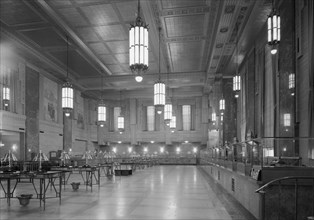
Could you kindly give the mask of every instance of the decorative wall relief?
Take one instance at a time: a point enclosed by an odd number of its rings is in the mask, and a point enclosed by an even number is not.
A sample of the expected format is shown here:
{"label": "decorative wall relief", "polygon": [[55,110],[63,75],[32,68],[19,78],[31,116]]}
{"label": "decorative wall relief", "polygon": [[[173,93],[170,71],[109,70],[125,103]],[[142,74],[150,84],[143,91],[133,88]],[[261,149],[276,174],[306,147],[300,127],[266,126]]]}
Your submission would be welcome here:
{"label": "decorative wall relief", "polygon": [[44,114],[45,120],[50,121],[57,122],[57,118],[58,100],[58,84],[46,78],[44,78],[44,99],[43,97],[44,105],[44,110],[45,116]]}
{"label": "decorative wall relief", "polygon": [[76,108],[77,106],[77,127],[81,129],[84,129],[85,125],[84,127],[84,99],[82,98],[80,93],[77,93],[76,99],[77,103]]}

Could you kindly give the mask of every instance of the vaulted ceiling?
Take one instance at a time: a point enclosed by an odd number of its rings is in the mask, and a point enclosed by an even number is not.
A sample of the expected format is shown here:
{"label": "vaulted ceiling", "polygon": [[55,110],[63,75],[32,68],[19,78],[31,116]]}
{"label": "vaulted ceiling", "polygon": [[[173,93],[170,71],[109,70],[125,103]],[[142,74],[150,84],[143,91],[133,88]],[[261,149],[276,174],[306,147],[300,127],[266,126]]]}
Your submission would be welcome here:
{"label": "vaulted ceiling", "polygon": [[[215,92],[217,79],[232,77],[235,65],[235,55],[244,56],[254,40],[264,26],[267,15],[271,8],[269,0],[140,0],[141,16],[149,26],[149,70],[145,73],[143,83],[137,83],[129,67],[128,31],[131,23],[135,22],[138,0],[1,0],[1,45],[7,44],[30,63],[42,69],[47,74],[61,81],[65,81],[66,75],[67,36],[69,41],[68,63],[70,78],[76,87],[88,96],[97,97],[102,89],[108,92],[125,90],[134,91],[152,91],[152,86],[159,76],[163,79],[172,90],[197,91],[201,93],[208,93]],[[159,48],[159,27],[161,27],[161,44],[160,75],[158,54]],[[235,54],[235,47],[238,43],[240,50]]]}

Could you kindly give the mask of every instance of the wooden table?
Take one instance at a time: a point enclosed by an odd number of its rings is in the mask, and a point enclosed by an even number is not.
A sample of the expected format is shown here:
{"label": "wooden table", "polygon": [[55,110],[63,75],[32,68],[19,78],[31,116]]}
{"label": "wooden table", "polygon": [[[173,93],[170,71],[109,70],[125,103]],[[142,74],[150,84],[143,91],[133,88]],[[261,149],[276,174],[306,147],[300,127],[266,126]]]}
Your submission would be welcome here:
{"label": "wooden table", "polygon": [[[40,200],[40,208],[43,202],[45,211],[45,207],[46,199],[53,198],[58,198],[61,205],[61,195],[62,175],[62,171],[49,171],[47,172],[31,172],[27,173],[11,172],[6,172],[0,173],[0,183],[1,187],[4,192],[4,197],[0,198],[6,198],[9,206],[10,206],[10,202],[11,198],[18,198],[14,197],[14,193],[19,183],[31,183],[33,186],[36,193],[36,198]],[[55,190],[56,196],[54,197],[46,197],[46,193],[49,186]],[[59,191],[55,185],[55,180],[59,178]],[[36,186],[34,181],[39,180],[39,190]],[[4,186],[3,182],[7,182],[6,187]],[[11,187],[11,184],[14,184],[13,187]]]}
{"label": "wooden table", "polygon": [[[68,166],[70,167],[51,167],[51,170],[55,171],[59,171],[64,172],[65,180],[64,184],[67,184],[69,179],[71,175],[75,174],[79,174],[81,176],[83,181],[86,186],[86,191],[87,189],[87,187],[90,186],[92,192],[93,184],[93,179],[95,179],[96,183],[96,185],[100,186],[100,168],[98,167],[74,167]],[[85,178],[83,174],[83,173],[85,172]],[[68,175],[66,178],[66,173],[68,173]]]}

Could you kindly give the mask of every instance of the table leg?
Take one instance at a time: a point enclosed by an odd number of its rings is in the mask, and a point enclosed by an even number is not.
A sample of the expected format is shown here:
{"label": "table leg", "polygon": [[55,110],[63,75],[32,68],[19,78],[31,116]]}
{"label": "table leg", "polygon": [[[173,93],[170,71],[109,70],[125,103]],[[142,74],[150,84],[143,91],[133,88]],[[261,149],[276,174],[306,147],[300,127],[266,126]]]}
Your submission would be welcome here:
{"label": "table leg", "polygon": [[[62,175],[60,175],[59,178],[59,203],[61,206],[61,195],[62,185],[61,187],[62,183]],[[65,185],[64,186],[65,188]]]}
{"label": "table leg", "polygon": [[10,187],[11,181],[9,177],[7,180],[7,202],[10,207],[11,190]]}

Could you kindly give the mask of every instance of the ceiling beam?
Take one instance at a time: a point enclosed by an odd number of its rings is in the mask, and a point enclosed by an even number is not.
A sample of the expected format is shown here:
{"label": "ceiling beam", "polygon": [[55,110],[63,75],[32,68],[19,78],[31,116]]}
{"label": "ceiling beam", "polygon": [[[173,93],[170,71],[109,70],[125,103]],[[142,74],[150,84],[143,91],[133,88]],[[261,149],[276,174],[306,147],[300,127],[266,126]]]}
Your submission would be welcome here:
{"label": "ceiling beam", "polygon": [[47,3],[45,0],[37,0],[37,2],[48,15],[62,28],[69,34],[70,38],[74,40],[79,47],[97,64],[98,64],[101,69],[99,70],[100,74],[107,73],[108,75],[112,75],[112,73],[106,65],[104,65],[102,61],[98,59],[98,58],[87,46],[80,38],[57,14]]}
{"label": "ceiling beam", "polygon": [[[97,81],[99,82],[103,79],[106,83],[109,83],[121,81],[130,81],[130,80],[134,81],[134,75],[115,75],[117,76],[93,77],[88,77],[77,79],[78,84],[79,83],[89,83]],[[169,72],[160,73],[161,79],[165,81],[165,80],[169,79],[169,80],[173,79],[192,78],[196,78],[194,77],[201,78],[205,78],[205,72],[201,71],[197,71],[199,72],[181,72],[167,73]],[[153,73],[155,74],[144,74],[143,76],[145,80],[158,80],[159,74]]]}

